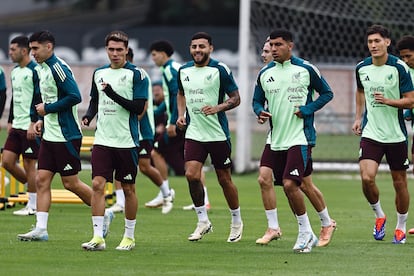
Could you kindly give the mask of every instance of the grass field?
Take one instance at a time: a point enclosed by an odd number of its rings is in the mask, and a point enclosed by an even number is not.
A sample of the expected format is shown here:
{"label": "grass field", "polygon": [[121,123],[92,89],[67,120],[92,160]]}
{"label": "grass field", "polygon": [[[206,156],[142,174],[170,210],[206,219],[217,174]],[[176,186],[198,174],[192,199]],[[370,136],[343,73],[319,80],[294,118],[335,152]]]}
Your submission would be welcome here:
{"label": "grass field", "polygon": [[[282,239],[265,246],[257,246],[254,241],[263,234],[267,226],[255,174],[235,175],[234,180],[239,189],[242,214],[245,227],[243,238],[239,243],[231,244],[226,242],[229,231],[230,216],[222,194],[213,173],[209,172],[207,176],[207,185],[212,207],[209,216],[215,230],[196,243],[187,241],[187,235],[194,230],[196,223],[196,215],[191,211],[184,211],[180,208],[190,202],[186,181],[181,177],[171,177],[170,182],[177,195],[173,211],[167,215],[162,215],[160,209],[147,209],[143,207],[145,202],[151,199],[157,192],[156,187],[140,174],[137,181],[137,188],[139,203],[136,232],[136,248],[130,252],[120,252],[115,249],[122,237],[124,224],[123,215],[117,215],[111,226],[111,232],[106,240],[107,250],[100,252],[87,252],[82,250],[80,244],[91,239],[92,231],[90,209],[84,205],[54,204],[50,210],[48,242],[21,242],[16,239],[16,234],[26,232],[35,221],[34,217],[17,217],[12,215],[12,211],[22,206],[0,212],[0,258],[2,275],[24,275],[31,272],[40,275],[243,275],[410,275],[413,270],[411,266],[414,238],[408,236],[406,245],[395,245],[391,243],[396,220],[394,205],[394,195],[389,175],[379,175],[378,179],[383,207],[388,216],[388,231],[384,241],[380,242],[373,240],[372,233],[374,215],[362,194],[358,175],[314,173],[314,180],[324,194],[332,217],[337,220],[338,228],[330,245],[325,248],[316,248],[309,254],[296,254],[291,251],[297,235],[297,224],[289,208],[285,197],[280,187],[276,187],[278,202],[279,219],[283,233]],[[319,233],[320,223],[315,212],[308,203],[308,211],[315,233]],[[85,182],[90,183],[90,172],[84,171],[80,176]],[[53,188],[61,188],[57,177]],[[408,227],[414,226],[414,220],[409,218]]]}

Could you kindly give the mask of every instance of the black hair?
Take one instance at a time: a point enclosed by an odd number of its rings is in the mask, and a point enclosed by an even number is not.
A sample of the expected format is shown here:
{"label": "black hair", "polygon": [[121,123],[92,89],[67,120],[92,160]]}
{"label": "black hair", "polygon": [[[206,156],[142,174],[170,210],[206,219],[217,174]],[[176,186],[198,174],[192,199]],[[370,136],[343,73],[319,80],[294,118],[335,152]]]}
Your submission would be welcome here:
{"label": "black hair", "polygon": [[150,52],[154,50],[160,52],[165,52],[168,57],[172,56],[173,52],[174,54],[174,49],[172,45],[169,41],[163,40],[153,42],[150,46]]}
{"label": "black hair", "polygon": [[29,44],[29,40],[27,36],[16,36],[18,37],[14,37],[10,42],[10,44],[17,44],[19,48],[25,48],[29,50],[30,50]]}
{"label": "black hair", "polygon": [[202,39],[206,39],[211,46],[212,44],[212,38],[208,33],[204,32],[198,32],[196,33],[192,36],[191,40]]}
{"label": "black hair", "polygon": [[55,44],[55,38],[53,34],[49,31],[47,30],[44,30],[33,33],[29,38],[29,43],[34,41],[37,42],[41,43],[48,42],[52,43],[53,47]]}
{"label": "black hair", "polygon": [[283,29],[277,29],[273,31],[272,31],[269,36],[269,39],[275,39],[280,37],[284,40],[289,42],[293,42],[293,35],[289,30]]}
{"label": "black hair", "polygon": [[386,38],[391,38],[389,30],[383,26],[381,25],[375,24],[369,27],[368,28],[366,32],[366,37],[373,34],[379,34],[381,37]]}
{"label": "black hair", "polygon": [[404,36],[397,42],[396,47],[398,51],[404,50],[406,49],[410,50],[414,50],[414,36],[410,35],[405,35],[407,36]]}
{"label": "black hair", "polygon": [[131,62],[133,62],[134,55],[133,50],[131,47],[128,47],[128,51],[126,55],[127,60]]}

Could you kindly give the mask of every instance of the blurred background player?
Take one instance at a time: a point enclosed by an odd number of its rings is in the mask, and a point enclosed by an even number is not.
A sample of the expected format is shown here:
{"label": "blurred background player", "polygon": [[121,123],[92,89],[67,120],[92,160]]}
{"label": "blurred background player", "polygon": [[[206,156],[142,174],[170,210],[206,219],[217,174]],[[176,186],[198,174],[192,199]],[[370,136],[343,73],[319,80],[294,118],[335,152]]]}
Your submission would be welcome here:
{"label": "blurred background player", "polygon": [[[165,108],[167,115],[167,121],[164,133],[158,135],[152,154],[153,161],[160,171],[163,177],[164,181],[168,181],[168,164],[173,170],[176,175],[185,175],[184,154],[184,136],[185,130],[180,130],[176,125],[178,115],[177,102],[178,85],[177,78],[178,70],[181,65],[172,59],[174,49],[170,42],[163,40],[153,42],[150,46],[151,57],[154,63],[161,69]],[[160,192],[154,199],[144,205],[147,207],[159,207],[162,203],[162,198]],[[205,195],[205,199],[209,210],[210,206],[208,198],[207,190],[204,184]],[[185,210],[193,210],[195,205],[191,204],[182,208]]]}
{"label": "blurred background player", "polygon": [[[160,190],[162,197],[162,214],[167,214],[173,209],[173,201],[175,197],[175,191],[168,186],[168,181],[164,182],[159,170],[151,164],[151,153],[153,148],[155,125],[154,120],[153,95],[152,89],[148,89],[148,94],[147,107],[145,112],[139,116],[139,134],[140,144],[138,150],[138,154],[139,158],[138,163],[139,171],[148,177]],[[124,211],[125,202],[125,198],[121,184],[119,181],[115,181],[116,203],[108,209],[113,211],[115,213]],[[133,50],[129,46],[127,56],[127,60],[131,63],[133,63]]]}
{"label": "blurred background player", "polygon": [[[283,184],[274,182],[274,177],[272,168],[265,165],[260,165],[259,170],[259,176],[258,181],[260,185],[262,199],[268,223],[268,227],[263,237],[256,240],[257,244],[265,245],[272,241],[281,238],[282,232],[279,226],[276,203],[277,202],[274,189],[274,185],[281,185]],[[330,242],[333,234],[336,229],[336,221],[331,219],[322,193],[320,191],[313,183],[311,174],[308,176],[303,178],[300,188],[306,195],[318,214],[321,222],[321,228],[317,246],[327,246]],[[263,46],[261,56],[264,63],[267,64],[273,61],[273,57],[268,37]],[[270,131],[266,143],[266,147],[268,147],[270,143]],[[258,118],[258,123],[262,124],[266,121]],[[263,152],[264,156],[267,153]],[[291,205],[292,212],[294,211]]]}
{"label": "blurred background player", "polygon": [[[400,56],[403,61],[408,65],[410,74],[413,83],[414,85],[414,36],[410,35],[408,35],[403,37],[398,41],[396,46]],[[411,125],[413,126],[414,122],[414,116],[413,109],[407,109],[405,113],[405,119],[411,121]],[[414,135],[413,137],[413,141],[411,151],[412,162],[414,162]],[[414,228],[412,228],[408,230],[409,235],[410,234],[414,234]]]}
{"label": "blurred background player", "polygon": [[[11,40],[9,48],[9,55],[12,61],[17,64],[11,72],[12,95],[12,99],[10,103],[10,110],[7,129],[8,135],[2,153],[2,166],[18,181],[27,185],[28,201],[24,208],[13,212],[14,215],[26,216],[35,214],[36,210],[36,167],[40,141],[39,137],[35,135],[34,124],[39,120],[35,105],[41,102],[38,72],[34,69],[38,64],[31,60],[30,56],[29,39],[25,36],[17,36]],[[19,164],[19,158],[21,154],[23,158],[23,169]]]}

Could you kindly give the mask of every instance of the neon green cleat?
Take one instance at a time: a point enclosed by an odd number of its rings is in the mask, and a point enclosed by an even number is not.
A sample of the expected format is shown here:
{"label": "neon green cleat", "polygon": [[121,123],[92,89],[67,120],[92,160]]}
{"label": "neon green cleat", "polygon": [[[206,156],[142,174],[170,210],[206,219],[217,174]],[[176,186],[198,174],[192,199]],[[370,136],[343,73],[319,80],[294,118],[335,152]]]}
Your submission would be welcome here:
{"label": "neon green cleat", "polygon": [[129,251],[135,248],[135,239],[130,238],[126,237],[125,237],[121,240],[120,244],[116,247],[116,250],[125,251]]}
{"label": "neon green cleat", "polygon": [[101,251],[105,249],[106,247],[105,240],[102,238],[98,236],[94,236],[91,241],[82,244],[82,248],[89,251]]}

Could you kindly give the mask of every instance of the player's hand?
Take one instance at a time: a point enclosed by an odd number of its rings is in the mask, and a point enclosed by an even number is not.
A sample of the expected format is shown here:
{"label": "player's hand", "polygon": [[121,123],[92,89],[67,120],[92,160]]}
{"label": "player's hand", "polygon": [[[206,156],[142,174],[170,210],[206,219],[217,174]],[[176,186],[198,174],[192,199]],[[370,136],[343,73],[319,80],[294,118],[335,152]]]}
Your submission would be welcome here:
{"label": "player's hand", "polygon": [[89,126],[90,122],[88,117],[87,116],[83,116],[82,118],[81,125],[84,126]]}
{"label": "player's hand", "polygon": [[37,136],[41,136],[43,127],[43,121],[40,120],[38,121],[33,125],[33,129],[35,133]]}
{"label": "player's hand", "polygon": [[361,136],[362,132],[361,124],[361,120],[355,120],[355,121],[352,127],[352,130],[355,135]]}
{"label": "player's hand", "polygon": [[176,123],[177,127],[181,130],[185,130],[185,129],[187,125],[186,120],[184,116],[179,116]]}
{"label": "player's hand", "polygon": [[36,123],[31,123],[30,126],[27,131],[27,139],[29,140],[33,140],[35,139],[37,134],[36,133],[34,129],[34,124]]}
{"label": "player's hand", "polygon": [[46,115],[44,103],[40,103],[36,105],[35,106],[37,112],[40,116],[44,116]]}
{"label": "player's hand", "polygon": [[169,124],[166,129],[167,131],[168,138],[169,137],[175,137],[177,136],[176,127],[178,126],[170,124]]}
{"label": "player's hand", "polygon": [[219,107],[217,106],[205,106],[203,107],[202,107],[201,111],[205,116],[212,115],[213,115],[219,112]]}
{"label": "player's hand", "polygon": [[296,108],[294,114],[295,115],[300,118],[303,118],[303,115],[301,111],[300,110],[299,106],[296,106]]}
{"label": "player's hand", "polygon": [[261,112],[257,118],[257,122],[260,124],[264,124],[268,119],[272,117],[272,114],[269,112],[265,111],[261,111]]}

